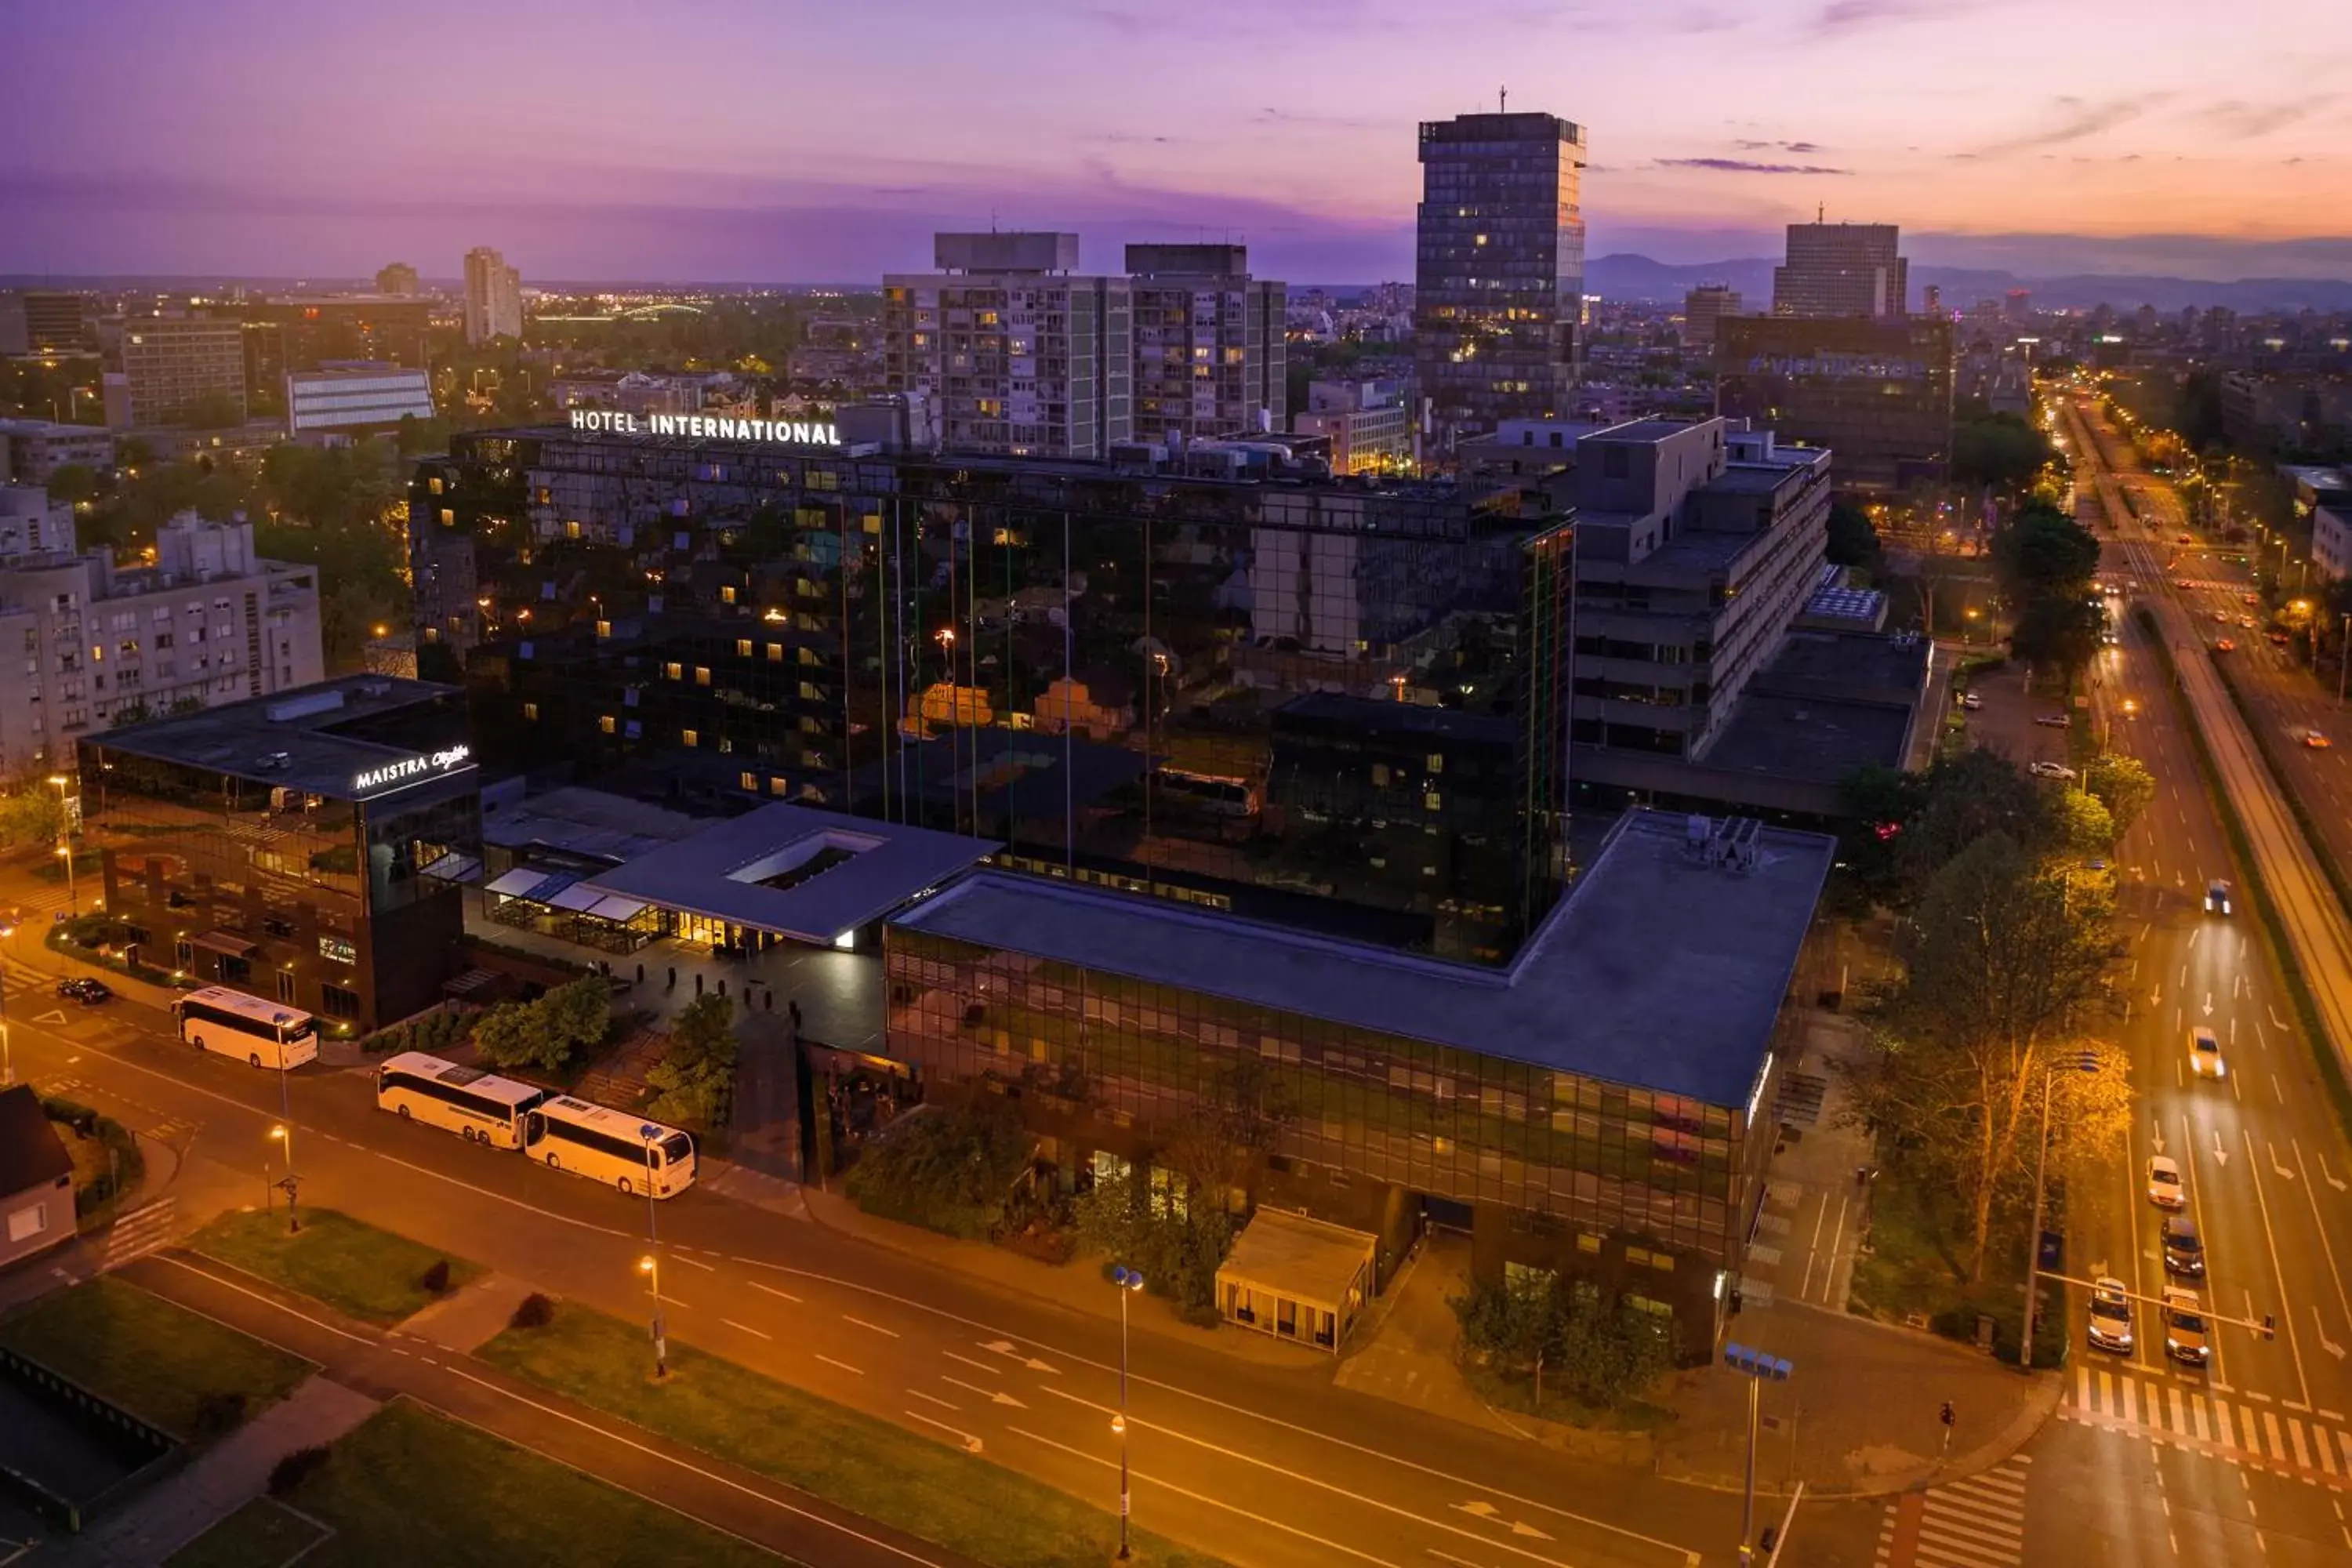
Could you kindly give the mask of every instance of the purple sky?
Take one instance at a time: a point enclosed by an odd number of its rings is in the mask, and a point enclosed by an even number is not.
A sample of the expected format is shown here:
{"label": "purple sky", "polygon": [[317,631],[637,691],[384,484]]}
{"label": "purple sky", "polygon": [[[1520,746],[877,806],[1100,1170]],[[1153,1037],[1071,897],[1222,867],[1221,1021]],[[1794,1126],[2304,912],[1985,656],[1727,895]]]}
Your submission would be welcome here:
{"label": "purple sky", "polygon": [[1076,227],[1090,266],[1114,268],[1118,239],[1232,236],[1250,243],[1255,270],[1306,281],[1411,277],[1415,121],[1493,105],[1495,91],[1587,124],[1592,160],[1583,192],[1593,255],[1631,248],[1675,262],[1776,253],[1779,226],[1826,204],[1831,217],[1900,222],[1917,260],[2046,271],[2082,268],[2339,273],[2336,260],[2237,253],[2231,243],[2350,236],[2352,10],[2311,0],[2232,0],[2222,27],[2208,0],[872,0],[862,5],[793,0],[404,0],[396,5],[341,0],[16,0],[8,21],[10,132],[0,142],[0,272],[361,275],[394,258],[446,279],[471,244],[496,244],[531,279],[860,280],[928,265],[934,227]]}

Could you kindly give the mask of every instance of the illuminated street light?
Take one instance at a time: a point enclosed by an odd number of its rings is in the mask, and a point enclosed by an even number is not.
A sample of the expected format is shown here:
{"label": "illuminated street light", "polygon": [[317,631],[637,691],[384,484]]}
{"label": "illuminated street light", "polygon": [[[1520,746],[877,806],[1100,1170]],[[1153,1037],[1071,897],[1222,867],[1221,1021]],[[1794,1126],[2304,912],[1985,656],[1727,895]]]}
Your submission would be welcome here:
{"label": "illuminated street light", "polygon": [[1113,1269],[1111,1278],[1119,1293],[1121,1331],[1120,1352],[1119,1407],[1112,1421],[1112,1429],[1118,1438],[1120,1452],[1119,1543],[1117,1560],[1129,1561],[1130,1474],[1129,1462],[1127,1410],[1128,1397],[1128,1352],[1129,1296],[1143,1288],[1145,1281],[1140,1272],[1119,1265]]}
{"label": "illuminated street light", "polygon": [[286,1193],[289,1203],[289,1234],[299,1233],[300,1228],[298,1205],[298,1178],[294,1171],[292,1156],[292,1133],[289,1126],[281,1123],[271,1127],[269,1133],[270,1139],[282,1144],[284,1151],[286,1175],[278,1184]]}
{"label": "illuminated street light", "polygon": [[655,1355],[655,1376],[657,1382],[667,1377],[666,1336],[659,1292],[658,1262],[655,1256],[649,1254],[638,1259],[638,1271],[647,1276],[653,1302],[651,1331]]}

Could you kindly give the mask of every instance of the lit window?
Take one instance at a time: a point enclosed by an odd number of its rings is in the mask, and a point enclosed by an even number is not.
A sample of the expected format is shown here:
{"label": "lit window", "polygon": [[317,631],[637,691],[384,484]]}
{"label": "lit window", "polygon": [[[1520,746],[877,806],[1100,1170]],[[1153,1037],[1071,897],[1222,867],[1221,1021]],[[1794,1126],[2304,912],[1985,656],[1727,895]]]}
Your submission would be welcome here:
{"label": "lit window", "polygon": [[771,662],[782,662],[783,645],[772,642],[766,645],[767,658]]}
{"label": "lit window", "polygon": [[525,702],[522,706],[522,713],[525,721],[534,722],[538,721],[540,716],[539,708],[537,702]]}
{"label": "lit window", "polygon": [[1433,773],[1442,773],[1444,770],[1444,756],[1440,753],[1429,753],[1426,761],[1427,770]]}
{"label": "lit window", "polygon": [[1376,787],[1384,787],[1390,784],[1391,770],[1386,763],[1374,763],[1371,767],[1371,780]]}
{"label": "lit window", "polygon": [[616,721],[614,716],[609,714],[601,717],[599,722],[602,732],[610,735],[616,732]]}
{"label": "lit window", "polygon": [[1595,1233],[1584,1232],[1578,1235],[1576,1240],[1579,1251],[1587,1254],[1598,1255],[1601,1250],[1603,1241],[1601,1236]]}
{"label": "lit window", "polygon": [[577,540],[582,537],[582,526],[578,520],[567,520],[565,523],[565,531],[567,539]]}
{"label": "lit window", "polygon": [[1442,809],[1442,796],[1437,791],[1426,792],[1424,798],[1425,809],[1433,812]]}
{"label": "lit window", "polygon": [[678,662],[674,661],[665,664],[665,677],[673,680],[682,679],[683,676],[683,666]]}
{"label": "lit window", "polygon": [[698,747],[699,742],[698,731],[692,729],[686,729],[681,731],[682,744],[689,748]]}
{"label": "lit window", "polygon": [[740,774],[740,786],[748,792],[755,792],[758,788],[758,781],[756,775],[748,770]]}
{"label": "lit window", "polygon": [[710,684],[710,671],[709,667],[698,667],[695,670],[695,680],[697,685],[707,687]]}
{"label": "lit window", "polygon": [[747,658],[752,657],[753,646],[751,639],[745,638],[737,640],[736,647],[737,657]]}
{"label": "lit window", "polygon": [[720,591],[722,602],[730,605],[737,603],[737,590],[733,584],[722,584]]}

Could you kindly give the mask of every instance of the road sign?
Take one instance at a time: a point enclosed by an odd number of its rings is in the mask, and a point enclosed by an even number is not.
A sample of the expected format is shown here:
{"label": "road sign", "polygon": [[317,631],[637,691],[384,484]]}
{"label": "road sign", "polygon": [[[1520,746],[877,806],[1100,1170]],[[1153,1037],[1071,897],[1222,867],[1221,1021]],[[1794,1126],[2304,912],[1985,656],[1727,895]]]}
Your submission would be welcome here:
{"label": "road sign", "polygon": [[2037,1250],[2038,1268],[2045,1270],[2062,1271],[2063,1268],[2063,1240],[2062,1233],[2053,1230],[2044,1230],[2040,1233]]}
{"label": "road sign", "polygon": [[1734,1369],[1762,1380],[1787,1381],[1793,1370],[1792,1363],[1727,1341],[1724,1352],[1725,1363]]}

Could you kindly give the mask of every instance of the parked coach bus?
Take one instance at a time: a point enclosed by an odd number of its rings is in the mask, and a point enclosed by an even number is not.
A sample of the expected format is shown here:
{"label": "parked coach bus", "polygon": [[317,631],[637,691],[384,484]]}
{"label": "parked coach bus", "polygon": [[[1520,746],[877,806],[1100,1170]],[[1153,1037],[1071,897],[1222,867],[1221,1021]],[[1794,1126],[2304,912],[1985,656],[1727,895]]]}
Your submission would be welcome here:
{"label": "parked coach bus", "polygon": [[314,1018],[308,1013],[224,987],[204,987],[179,997],[171,1005],[180,1039],[196,1048],[245,1058],[253,1068],[290,1068],[316,1059],[319,1050]]}
{"label": "parked coach bus", "polygon": [[499,1149],[513,1150],[521,1148],[524,1116],[549,1097],[548,1089],[456,1064],[424,1053],[409,1052],[389,1057],[377,1071],[377,1097],[379,1108]]}
{"label": "parked coach bus", "polygon": [[524,1148],[550,1167],[614,1184],[623,1193],[650,1192],[657,1199],[675,1195],[694,1183],[698,1161],[692,1138],[683,1131],[646,1121],[641,1117],[568,1097],[554,1097],[533,1108],[525,1118]]}

